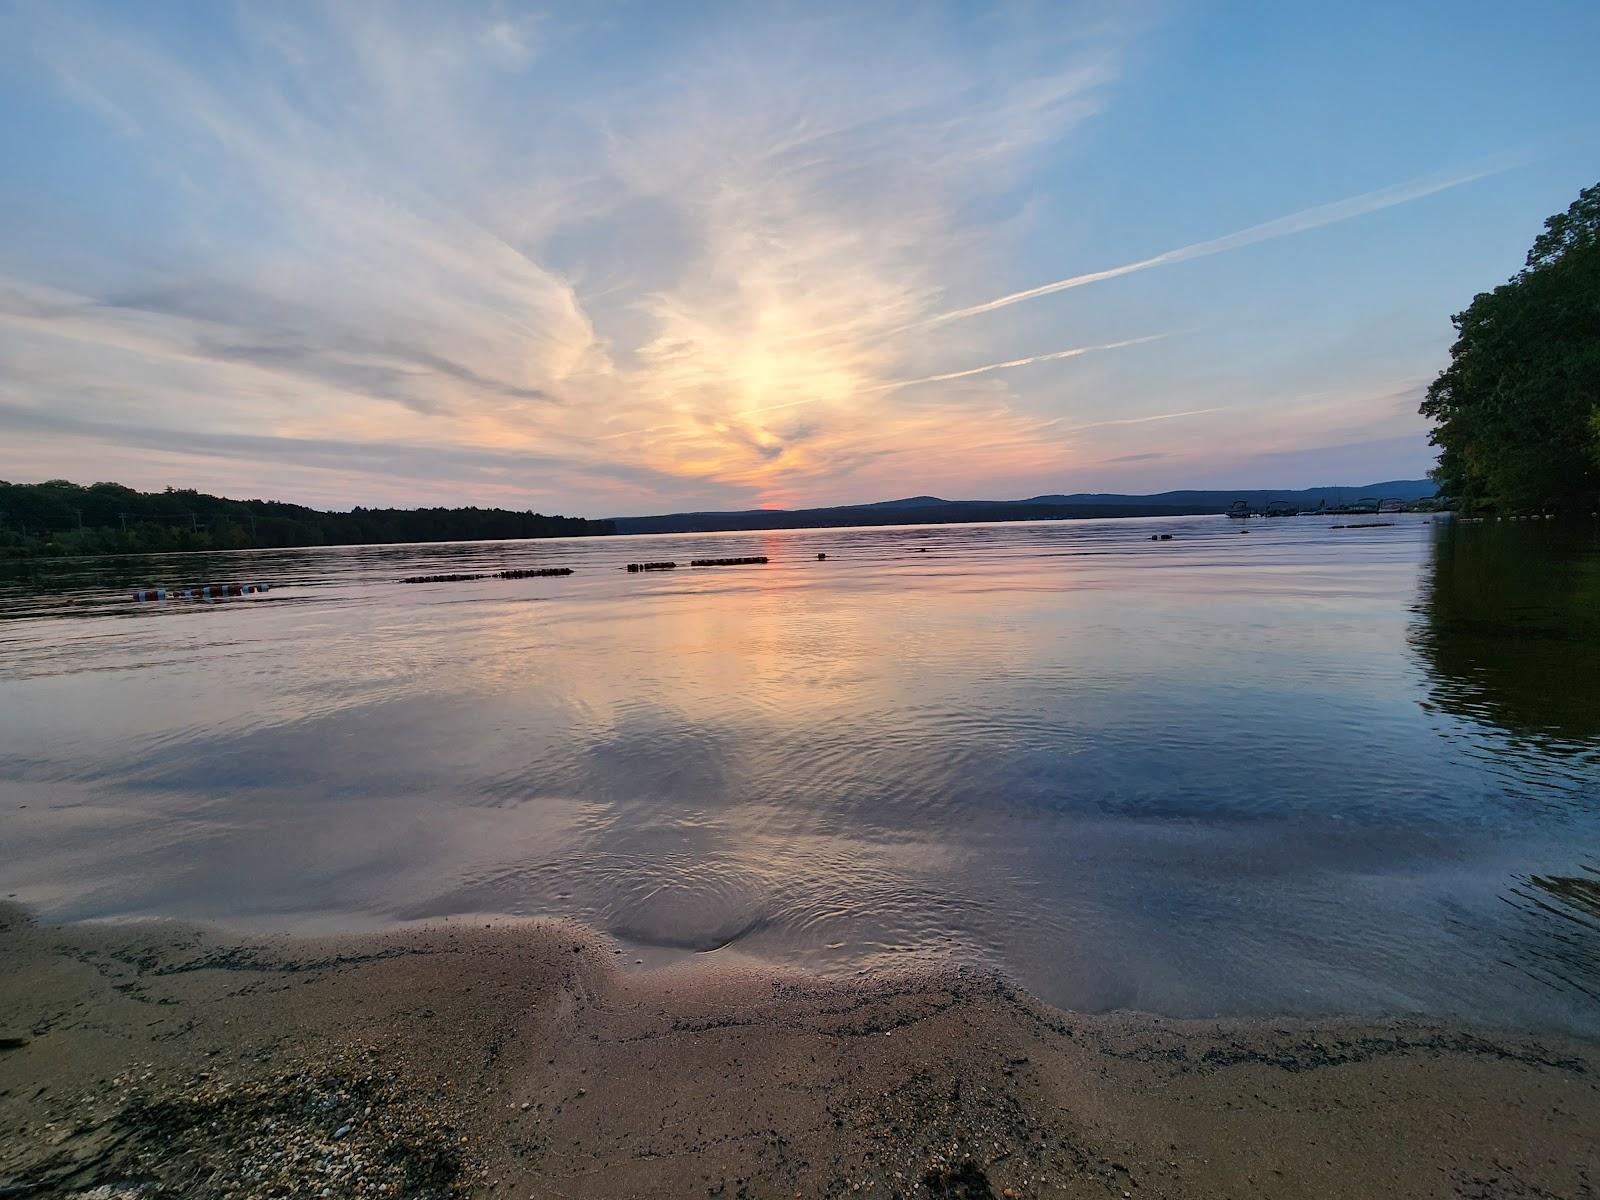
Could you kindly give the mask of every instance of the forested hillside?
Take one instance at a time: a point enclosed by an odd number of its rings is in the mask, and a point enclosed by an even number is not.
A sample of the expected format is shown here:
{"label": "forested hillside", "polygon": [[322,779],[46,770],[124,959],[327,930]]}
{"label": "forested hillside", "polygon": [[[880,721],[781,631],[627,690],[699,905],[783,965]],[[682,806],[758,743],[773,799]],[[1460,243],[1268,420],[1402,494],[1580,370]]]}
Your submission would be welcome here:
{"label": "forested hillside", "polygon": [[613,523],[490,508],[365,509],[336,513],[278,501],[228,499],[182,488],[147,494],[112,482],[85,486],[55,479],[38,485],[0,482],[0,555],[16,557],[174,550],[192,550],[575,536],[613,533]]}

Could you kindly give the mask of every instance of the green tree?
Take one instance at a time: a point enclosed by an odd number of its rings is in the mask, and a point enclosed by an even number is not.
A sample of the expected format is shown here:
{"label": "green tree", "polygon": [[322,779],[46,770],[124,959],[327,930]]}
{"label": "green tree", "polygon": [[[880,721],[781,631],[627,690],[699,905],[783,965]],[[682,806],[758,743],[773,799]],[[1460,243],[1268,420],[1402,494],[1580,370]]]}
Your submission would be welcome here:
{"label": "green tree", "polygon": [[1458,334],[1449,365],[1431,385],[1419,411],[1436,422],[1430,441],[1442,451],[1434,476],[1444,492],[1457,498],[1465,508],[1496,508],[1514,511],[1593,510],[1600,501],[1600,186],[1584,189],[1566,212],[1550,217],[1529,253],[1523,271],[1493,291],[1476,296],[1466,310],[1452,318]]}
{"label": "green tree", "polygon": [[350,513],[318,511],[299,505],[255,499],[238,501],[173,487],[148,494],[103,481],[87,487],[59,479],[31,485],[0,482],[0,557],[297,546],[598,535],[615,533],[613,522],[493,509],[356,509]]}

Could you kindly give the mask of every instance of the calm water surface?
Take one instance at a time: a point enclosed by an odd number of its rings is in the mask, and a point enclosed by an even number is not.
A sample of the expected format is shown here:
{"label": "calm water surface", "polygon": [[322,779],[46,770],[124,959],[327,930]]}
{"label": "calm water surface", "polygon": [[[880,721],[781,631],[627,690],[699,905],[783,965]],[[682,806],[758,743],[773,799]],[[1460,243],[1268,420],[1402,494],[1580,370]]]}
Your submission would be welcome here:
{"label": "calm water surface", "polygon": [[[1192,518],[353,548],[67,561],[0,569],[0,889],[59,921],[152,915],[203,918],[263,931],[349,929],[444,917],[564,914],[596,924],[649,961],[692,952],[744,953],[836,974],[936,958],[993,964],[1060,1005],[1195,1014],[1407,1013],[1600,1033],[1600,534],[1593,523],[1465,524],[1402,516],[1392,528],[1334,530],[1324,518],[1242,522]],[[131,604],[126,588],[210,580],[269,581],[268,596],[214,603]],[[397,586],[406,574],[572,565],[573,577]],[[627,575],[628,560],[769,554],[770,566]]]}

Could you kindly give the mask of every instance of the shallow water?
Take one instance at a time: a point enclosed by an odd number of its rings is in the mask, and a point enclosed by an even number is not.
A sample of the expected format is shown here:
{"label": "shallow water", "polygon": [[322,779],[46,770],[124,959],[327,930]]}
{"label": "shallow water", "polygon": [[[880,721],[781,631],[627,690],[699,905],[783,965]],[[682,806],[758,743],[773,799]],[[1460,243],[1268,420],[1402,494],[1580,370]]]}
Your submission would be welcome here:
{"label": "shallow water", "polygon": [[[0,568],[0,887],[54,920],[176,915],[261,930],[350,929],[441,917],[569,914],[609,931],[647,959],[727,948],[830,973],[945,958],[996,965],[1056,1004],[1183,1014],[1404,1013],[1600,1033],[1600,529],[1549,522],[1470,524],[1410,516],[1387,528],[1333,530],[1331,520],[1155,519],[326,549],[53,562]],[[271,583],[268,595],[218,602],[130,603],[128,588],[213,580]],[[568,577],[399,586],[403,575],[571,565]],[[628,575],[626,561],[754,555],[770,565]]]}

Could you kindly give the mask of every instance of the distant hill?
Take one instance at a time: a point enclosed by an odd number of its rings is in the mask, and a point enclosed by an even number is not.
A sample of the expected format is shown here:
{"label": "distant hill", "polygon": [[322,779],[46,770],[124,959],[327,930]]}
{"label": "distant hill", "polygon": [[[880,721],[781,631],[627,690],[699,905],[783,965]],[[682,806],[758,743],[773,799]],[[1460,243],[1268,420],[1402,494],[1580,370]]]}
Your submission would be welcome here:
{"label": "distant hill", "polygon": [[1356,486],[1328,486],[1303,489],[1183,490],[1147,495],[1088,493],[1038,496],[1020,500],[947,500],[930,495],[865,504],[794,510],[754,510],[688,513],[613,518],[617,533],[701,532],[864,525],[917,524],[1176,515],[1199,515],[1225,512],[1238,499],[1258,508],[1279,500],[1299,509],[1346,504],[1366,497],[1420,500],[1436,495],[1436,486],[1429,480],[1403,480]]}
{"label": "distant hill", "polygon": [[919,496],[902,499],[878,502],[871,504],[849,507],[878,508],[914,508],[933,507],[953,503],[938,497],[930,496]]}
{"label": "distant hill", "polygon": [[1348,503],[1367,497],[1397,498],[1409,501],[1430,498],[1436,494],[1438,486],[1429,480],[1405,480],[1375,483],[1359,487],[1349,486],[1316,487],[1296,490],[1257,489],[1236,491],[1179,490],[1144,496],[1099,493],[1037,496],[1018,503],[1041,504],[1153,504],[1186,506],[1197,505],[1217,506],[1215,511],[1224,511],[1234,500],[1243,499],[1255,507],[1280,499],[1304,507],[1313,507],[1324,501],[1330,506]]}

